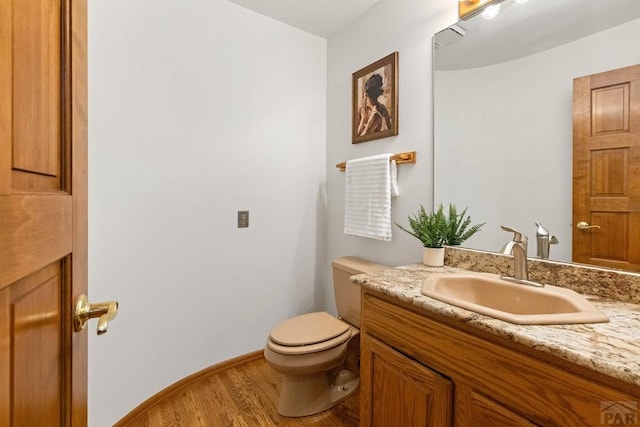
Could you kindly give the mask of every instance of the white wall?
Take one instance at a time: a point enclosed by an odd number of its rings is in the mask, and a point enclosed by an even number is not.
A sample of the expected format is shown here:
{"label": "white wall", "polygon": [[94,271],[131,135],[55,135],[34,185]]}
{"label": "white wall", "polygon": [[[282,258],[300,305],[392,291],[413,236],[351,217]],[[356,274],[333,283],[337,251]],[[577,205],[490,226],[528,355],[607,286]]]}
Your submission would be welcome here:
{"label": "white wall", "polygon": [[[272,325],[292,315],[324,308],[326,251],[326,41],[246,10],[224,0],[113,0],[89,2],[89,73],[90,297],[92,301],[118,299],[121,311],[105,336],[95,337],[95,323],[90,324],[89,385],[89,426],[109,426],[143,401],[177,380],[223,360],[262,348]],[[236,229],[236,210],[250,210],[250,228]]]}
{"label": "white wall", "polygon": [[[400,165],[398,169],[400,196],[392,201],[392,221],[407,224],[407,214],[413,214],[422,203],[428,210],[433,204],[432,148],[432,106],[431,38],[434,33],[457,21],[457,2],[449,0],[381,0],[350,26],[328,41],[327,145],[328,231],[328,260],[344,255],[356,255],[388,265],[397,265],[421,261],[421,242],[393,226],[393,241],[386,242],[343,234],[344,196],[344,174],[334,167],[336,163],[358,157],[387,152],[417,151],[416,165]],[[352,73],[393,52],[399,51],[399,135],[358,144],[351,144],[351,101]],[[333,307],[332,294],[327,291],[327,307]]]}
{"label": "white wall", "polygon": [[[393,221],[402,222],[421,205],[432,206],[432,127],[431,34],[457,21],[457,3],[450,0],[382,0],[348,27],[326,41],[255,14],[223,0],[113,0],[91,3],[89,11],[90,195],[90,294],[92,301],[119,299],[120,312],[106,336],[90,338],[89,396],[90,426],[110,425],[153,394],[185,376],[223,360],[261,348],[272,325],[292,315],[318,309],[334,310],[329,260],[349,253],[391,265],[420,261],[420,242],[394,227],[392,243],[343,235],[344,177],[334,164],[352,158],[385,152],[418,151],[418,164],[399,166],[400,197],[392,202]],[[399,51],[399,136],[351,145],[351,73],[394,51]],[[251,228],[235,229],[236,210],[251,210]]]}
{"label": "white wall", "polygon": [[438,71],[436,75],[438,107],[436,202],[453,202],[460,206],[469,206],[474,220],[487,223],[483,231],[464,244],[468,247],[497,251],[512,237],[499,229],[499,225],[509,225],[529,236],[529,256],[536,256],[535,221],[541,221],[559,240],[559,244],[552,246],[550,258],[571,262],[572,215],[572,112],[573,78],[640,63],[640,51],[636,46],[640,29],[640,19],[598,33],[524,58],[485,67],[451,71]]}

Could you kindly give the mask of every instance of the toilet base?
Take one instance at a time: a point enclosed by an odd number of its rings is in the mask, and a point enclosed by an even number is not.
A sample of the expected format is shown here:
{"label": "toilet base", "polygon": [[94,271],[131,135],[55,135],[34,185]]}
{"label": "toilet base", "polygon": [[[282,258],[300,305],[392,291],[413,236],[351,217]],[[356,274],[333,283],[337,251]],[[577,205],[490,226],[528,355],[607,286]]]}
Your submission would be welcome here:
{"label": "toilet base", "polygon": [[277,410],[279,414],[288,417],[301,417],[316,414],[335,406],[350,396],[359,388],[359,377],[356,373],[343,369],[334,374],[325,371],[312,375],[285,375],[281,387]]}

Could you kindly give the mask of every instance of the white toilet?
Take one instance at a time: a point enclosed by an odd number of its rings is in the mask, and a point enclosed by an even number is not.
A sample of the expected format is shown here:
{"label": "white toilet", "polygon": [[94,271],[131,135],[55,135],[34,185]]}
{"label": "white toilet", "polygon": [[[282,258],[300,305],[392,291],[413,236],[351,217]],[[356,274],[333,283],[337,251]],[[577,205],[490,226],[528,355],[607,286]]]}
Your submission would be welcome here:
{"label": "white toilet", "polygon": [[348,397],[359,387],[359,365],[360,287],[350,281],[351,275],[374,272],[389,267],[349,256],[337,259],[332,263],[334,288],[338,318],[324,312],[309,313],[286,320],[272,329],[264,353],[267,363],[276,371],[284,375],[277,408],[279,414],[290,417],[298,417],[310,415],[329,409]]}

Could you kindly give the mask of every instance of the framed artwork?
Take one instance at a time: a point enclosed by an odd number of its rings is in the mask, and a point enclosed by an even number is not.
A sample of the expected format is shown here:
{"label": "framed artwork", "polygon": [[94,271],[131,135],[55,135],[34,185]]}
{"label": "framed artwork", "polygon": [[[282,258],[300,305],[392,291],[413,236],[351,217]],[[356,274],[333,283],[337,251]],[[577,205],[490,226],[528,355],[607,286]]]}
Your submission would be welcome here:
{"label": "framed artwork", "polygon": [[391,136],[398,135],[398,51],[393,53],[353,73],[352,94],[353,107],[352,112],[352,143],[358,143]]}

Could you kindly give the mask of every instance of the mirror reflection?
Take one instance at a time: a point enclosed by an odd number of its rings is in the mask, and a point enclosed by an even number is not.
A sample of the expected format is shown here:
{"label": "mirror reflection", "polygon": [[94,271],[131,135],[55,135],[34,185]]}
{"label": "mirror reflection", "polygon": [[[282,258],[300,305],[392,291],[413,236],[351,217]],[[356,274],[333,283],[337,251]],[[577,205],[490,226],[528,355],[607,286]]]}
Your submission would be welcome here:
{"label": "mirror reflection", "polygon": [[487,223],[481,232],[465,243],[465,247],[500,252],[512,236],[500,230],[501,225],[512,227],[529,237],[529,257],[536,257],[536,223],[542,224],[559,242],[549,247],[549,259],[568,262],[572,261],[572,117],[573,79],[640,63],[640,0],[591,1],[587,0],[506,0],[500,3],[500,13],[490,21],[477,14],[434,35],[434,199],[435,205],[453,203],[462,208],[467,205],[474,221]]}

